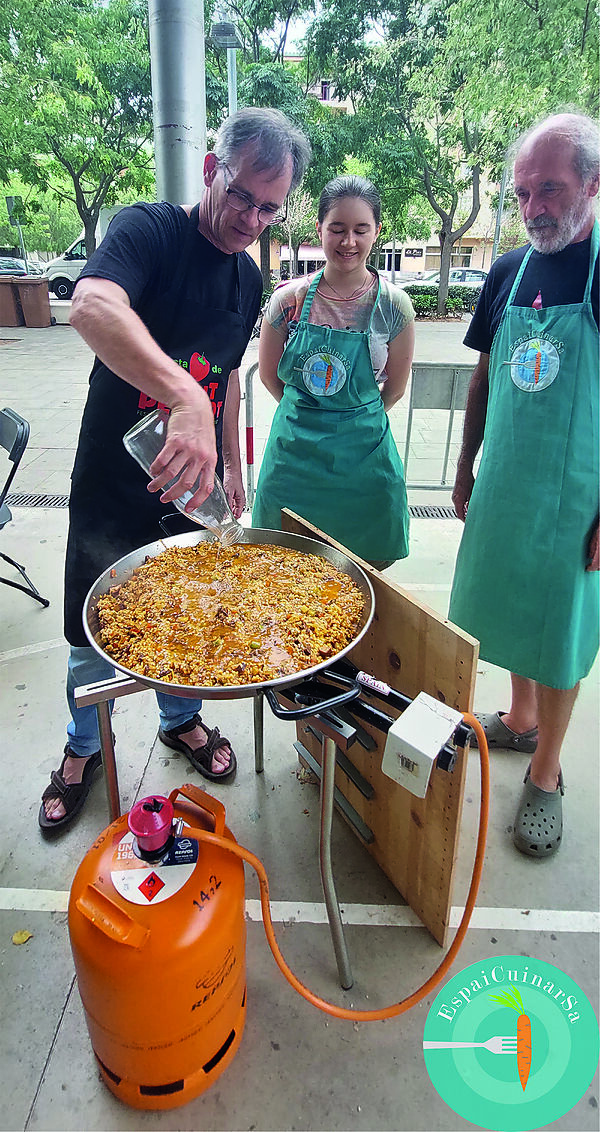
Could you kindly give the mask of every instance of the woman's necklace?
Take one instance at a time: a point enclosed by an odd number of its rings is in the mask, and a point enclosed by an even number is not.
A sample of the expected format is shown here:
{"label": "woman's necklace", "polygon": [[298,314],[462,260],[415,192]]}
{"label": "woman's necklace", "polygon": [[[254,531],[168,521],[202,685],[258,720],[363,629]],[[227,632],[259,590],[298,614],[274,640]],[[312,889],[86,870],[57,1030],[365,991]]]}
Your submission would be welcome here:
{"label": "woman's necklace", "polygon": [[[325,282],[328,288],[338,297],[343,300],[350,300],[367,289],[367,286],[370,286],[372,281],[370,272],[367,271],[363,282],[349,295],[343,295],[327,280],[323,276],[321,283]],[[323,295],[323,291],[319,292]]]}

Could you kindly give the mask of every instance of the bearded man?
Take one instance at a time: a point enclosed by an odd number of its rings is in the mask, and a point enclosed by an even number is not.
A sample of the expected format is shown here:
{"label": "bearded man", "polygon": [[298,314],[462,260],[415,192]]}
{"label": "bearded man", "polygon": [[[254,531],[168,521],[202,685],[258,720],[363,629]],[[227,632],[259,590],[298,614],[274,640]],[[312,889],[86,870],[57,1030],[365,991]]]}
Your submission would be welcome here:
{"label": "bearded man", "polygon": [[[582,114],[560,113],[545,119],[517,142],[513,186],[530,244],[500,257],[492,266],[464,342],[481,353],[469,388],[462,444],[453,495],[456,512],[465,525],[456,565],[448,617],[481,641],[480,657],[510,671],[512,694],[510,711],[481,716],[490,747],[510,748],[532,755],[513,827],[513,839],[518,850],[537,858],[553,854],[561,843],[563,782],[560,753],[581,680],[590,670],[599,646],[598,535],[598,223],[595,219],[595,200],[599,187],[599,137],[596,123]],[[480,465],[474,480],[474,460],[483,444]]]}

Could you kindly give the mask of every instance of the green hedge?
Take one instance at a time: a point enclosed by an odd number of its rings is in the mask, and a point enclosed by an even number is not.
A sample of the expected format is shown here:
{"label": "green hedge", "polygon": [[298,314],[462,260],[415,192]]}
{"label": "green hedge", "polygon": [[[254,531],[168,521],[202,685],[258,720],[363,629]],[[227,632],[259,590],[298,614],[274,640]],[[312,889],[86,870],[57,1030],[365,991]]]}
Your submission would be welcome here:
{"label": "green hedge", "polygon": [[[437,314],[438,290],[437,285],[416,286],[409,284],[403,288],[411,299],[417,317],[425,317]],[[449,289],[446,304],[448,314],[474,310],[481,290],[467,285],[452,285]]]}

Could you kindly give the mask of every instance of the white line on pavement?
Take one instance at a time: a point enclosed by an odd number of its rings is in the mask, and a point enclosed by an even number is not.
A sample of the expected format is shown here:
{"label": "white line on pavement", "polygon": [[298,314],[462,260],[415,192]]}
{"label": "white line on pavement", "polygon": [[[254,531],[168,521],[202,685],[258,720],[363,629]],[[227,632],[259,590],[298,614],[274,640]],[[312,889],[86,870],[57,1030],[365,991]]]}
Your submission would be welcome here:
{"label": "white line on pavement", "polygon": [[19,659],[37,653],[49,651],[61,647],[67,648],[65,638],[61,638],[40,642],[21,648],[8,651],[0,654],[0,663],[11,661],[15,659]]}
{"label": "white line on pavement", "polygon": [[[476,907],[473,913],[470,927],[483,930],[501,930],[548,931],[583,934],[600,932],[600,913],[589,911]],[[411,908],[400,906],[352,904],[343,903],[341,907],[342,921],[351,926],[401,927],[406,928],[423,926]],[[65,891],[0,888],[0,909],[18,911],[65,912],[68,906],[69,893]],[[325,903],[271,901],[271,914],[274,922],[313,924],[327,924],[327,915]],[[262,920],[260,900],[247,899],[245,903],[247,920],[255,922]],[[450,926],[457,927],[464,910],[460,907],[452,907]]]}

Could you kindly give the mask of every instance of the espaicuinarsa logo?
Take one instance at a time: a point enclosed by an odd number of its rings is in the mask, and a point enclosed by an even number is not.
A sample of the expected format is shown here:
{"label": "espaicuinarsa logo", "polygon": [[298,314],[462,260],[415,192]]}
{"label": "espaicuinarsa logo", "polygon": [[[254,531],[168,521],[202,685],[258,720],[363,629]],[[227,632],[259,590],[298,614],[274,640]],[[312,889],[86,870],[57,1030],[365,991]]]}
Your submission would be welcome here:
{"label": "espaicuinarsa logo", "polygon": [[321,351],[305,356],[302,360],[302,377],[305,385],[309,392],[317,396],[331,396],[338,392],[347,381],[347,367],[345,359],[330,351]]}
{"label": "espaicuinarsa logo", "polygon": [[559,354],[555,345],[547,339],[537,337],[520,343],[514,350],[511,356],[510,367],[512,381],[518,388],[526,392],[540,392],[552,384],[558,374],[560,366]]}
{"label": "espaicuinarsa logo", "polygon": [[568,975],[548,963],[527,957],[507,955],[473,964],[451,979],[436,998],[428,1013],[423,1042],[425,1064],[433,1086],[448,1106],[465,1119],[494,1132],[517,1132],[544,1127],[570,1110],[580,1100],[594,1075],[599,1055],[599,1027],[593,1008],[582,990]]}

